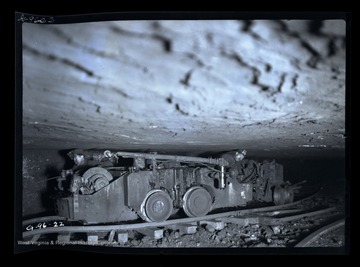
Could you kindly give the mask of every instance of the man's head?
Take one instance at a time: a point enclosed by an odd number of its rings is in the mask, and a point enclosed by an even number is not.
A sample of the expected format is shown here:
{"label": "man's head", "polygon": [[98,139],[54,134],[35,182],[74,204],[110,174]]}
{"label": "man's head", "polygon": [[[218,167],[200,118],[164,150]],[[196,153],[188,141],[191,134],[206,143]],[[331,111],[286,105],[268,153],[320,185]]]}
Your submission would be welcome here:
{"label": "man's head", "polygon": [[236,161],[240,161],[244,159],[246,155],[247,151],[245,150],[244,150],[241,152],[237,151],[235,154],[235,159]]}

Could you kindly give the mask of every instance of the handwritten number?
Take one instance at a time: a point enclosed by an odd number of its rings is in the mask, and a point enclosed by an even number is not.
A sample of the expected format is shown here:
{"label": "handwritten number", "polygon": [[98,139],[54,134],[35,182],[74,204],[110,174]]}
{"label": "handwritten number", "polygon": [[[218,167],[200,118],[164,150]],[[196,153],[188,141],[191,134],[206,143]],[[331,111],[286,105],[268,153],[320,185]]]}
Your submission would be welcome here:
{"label": "handwritten number", "polygon": [[28,225],[26,228],[27,231],[32,231],[33,230],[33,226],[32,225]]}
{"label": "handwritten number", "polygon": [[40,229],[48,227],[47,226],[45,222],[41,223],[40,223],[34,228]]}
{"label": "handwritten number", "polygon": [[36,16],[36,20],[35,18],[34,23],[41,23],[42,24],[46,22],[45,18],[38,19]]}
{"label": "handwritten number", "polygon": [[21,14],[21,17],[17,20],[23,22],[38,23],[42,24],[47,23],[54,23],[55,19],[52,17],[51,17],[47,19],[43,17],[35,17],[33,16],[27,17],[23,14]]}
{"label": "handwritten number", "polygon": [[[43,229],[49,226],[51,226],[51,224],[49,225],[46,224],[46,222],[41,222],[43,223],[38,223],[35,227],[35,229]],[[63,222],[59,222],[55,221],[52,223],[53,227],[61,227],[65,226]],[[27,231],[31,231],[34,230],[34,226],[30,225],[29,225],[25,228]]]}
{"label": "handwritten number", "polygon": [[56,222],[55,220],[53,228],[54,227],[63,227],[64,225],[64,223],[62,222]]}
{"label": "handwritten number", "polygon": [[26,18],[23,13],[20,18],[17,20],[20,21],[25,22],[26,20]]}

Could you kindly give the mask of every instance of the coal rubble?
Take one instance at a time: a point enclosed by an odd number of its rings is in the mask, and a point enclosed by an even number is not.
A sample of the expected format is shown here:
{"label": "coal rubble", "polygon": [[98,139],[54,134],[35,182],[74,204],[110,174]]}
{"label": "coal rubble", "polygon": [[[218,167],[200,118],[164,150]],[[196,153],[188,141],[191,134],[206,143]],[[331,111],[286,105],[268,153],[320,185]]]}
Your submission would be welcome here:
{"label": "coal rubble", "polygon": [[[163,228],[163,238],[156,239],[148,235],[141,234],[136,231],[129,232],[128,241],[121,245],[122,247],[159,248],[210,248],[214,247],[223,248],[285,247],[293,247],[304,238],[311,233],[318,229],[325,223],[339,217],[343,210],[343,204],[341,200],[327,197],[317,197],[301,202],[296,208],[309,210],[325,207],[323,206],[336,207],[336,215],[322,215],[309,218],[304,218],[276,225],[252,224],[242,226],[232,223],[225,223],[223,229],[218,230],[209,224],[202,223],[198,223],[196,227],[196,232],[191,234],[185,234],[175,228]],[[338,230],[330,232],[320,237],[312,246],[317,247],[342,247],[345,243],[345,237],[343,228]]]}

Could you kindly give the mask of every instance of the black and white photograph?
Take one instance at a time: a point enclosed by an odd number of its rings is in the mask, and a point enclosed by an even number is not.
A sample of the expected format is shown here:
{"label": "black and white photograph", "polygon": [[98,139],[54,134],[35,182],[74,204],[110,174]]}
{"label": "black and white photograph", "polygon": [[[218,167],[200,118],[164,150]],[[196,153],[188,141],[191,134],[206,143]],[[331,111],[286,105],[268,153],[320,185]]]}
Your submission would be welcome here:
{"label": "black and white photograph", "polygon": [[132,17],[128,14],[95,14],[84,16],[50,16],[16,13],[17,91],[17,156],[15,208],[15,253],[52,248],[87,250],[116,253],[175,253],[213,251],[220,254],[285,253],[307,253],[346,254],[349,248],[349,193],[347,100],[348,96],[347,55],[349,27],[346,12],[315,17],[257,16],[241,13],[229,16],[177,13],[172,16],[139,14]]}

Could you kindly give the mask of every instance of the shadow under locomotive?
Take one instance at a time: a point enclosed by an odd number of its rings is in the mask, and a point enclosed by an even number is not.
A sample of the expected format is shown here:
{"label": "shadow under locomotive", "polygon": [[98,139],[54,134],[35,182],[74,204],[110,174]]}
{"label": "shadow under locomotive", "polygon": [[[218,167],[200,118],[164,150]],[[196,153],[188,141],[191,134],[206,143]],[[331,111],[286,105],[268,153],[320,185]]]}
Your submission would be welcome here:
{"label": "shadow under locomotive", "polygon": [[265,204],[275,203],[277,205],[293,202],[296,189],[283,179],[283,166],[273,161],[256,162],[250,159],[245,159],[246,150],[226,153],[217,158],[210,158],[169,155],[162,155],[155,153],[112,152],[108,150],[103,151],[89,150],[73,150],[67,154],[75,163],[73,168],[63,171],[57,179],[60,193],[56,197],[56,214],[71,220],[81,221],[85,224],[93,224],[132,221],[141,219],[150,222],[161,222],[184,213],[189,217],[200,217],[212,212],[237,207],[246,207],[255,201]]}

